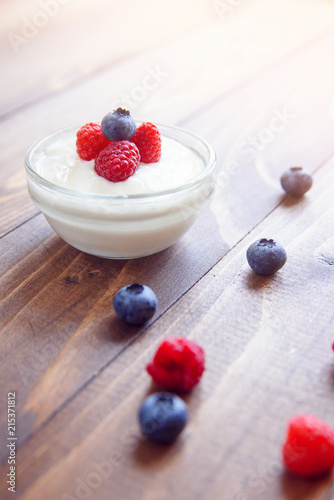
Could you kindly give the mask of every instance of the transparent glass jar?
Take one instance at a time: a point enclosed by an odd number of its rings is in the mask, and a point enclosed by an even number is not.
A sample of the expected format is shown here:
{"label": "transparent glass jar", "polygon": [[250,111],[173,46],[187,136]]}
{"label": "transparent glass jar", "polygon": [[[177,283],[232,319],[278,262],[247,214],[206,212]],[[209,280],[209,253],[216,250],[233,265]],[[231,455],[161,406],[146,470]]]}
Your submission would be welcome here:
{"label": "transparent glass jar", "polygon": [[173,189],[144,194],[119,196],[102,194],[90,194],[69,189],[55,184],[41,177],[36,171],[36,162],[48,146],[58,139],[67,138],[72,134],[74,143],[78,127],[71,127],[56,132],[44,138],[31,147],[26,155],[25,164],[29,194],[33,201],[45,216],[49,224],[60,237],[74,247],[84,252],[104,258],[117,259],[137,258],[153,254],[171,246],[190,228],[197,216],[212,194],[214,185],[214,171],[216,159],[213,149],[201,138],[180,128],[172,126],[158,125],[161,135],[174,139],[196,151],[204,161],[204,167],[201,173],[188,182]]}

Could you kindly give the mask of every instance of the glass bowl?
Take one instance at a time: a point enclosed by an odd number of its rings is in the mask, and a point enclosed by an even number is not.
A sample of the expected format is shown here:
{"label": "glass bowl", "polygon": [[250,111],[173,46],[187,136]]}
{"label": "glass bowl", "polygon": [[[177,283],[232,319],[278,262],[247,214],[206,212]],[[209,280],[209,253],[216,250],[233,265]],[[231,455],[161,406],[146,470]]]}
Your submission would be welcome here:
{"label": "glass bowl", "polygon": [[161,135],[174,139],[195,150],[204,161],[204,168],[199,174],[189,181],[172,189],[135,195],[122,195],[90,194],[69,189],[55,184],[40,176],[36,171],[36,161],[44,154],[46,148],[57,139],[68,139],[71,135],[75,144],[77,130],[81,127],[71,127],[56,132],[44,138],[31,147],[26,155],[25,164],[29,194],[33,201],[45,216],[49,224],[60,237],[74,247],[86,253],[109,259],[126,259],[142,257],[156,253],[174,244],[191,226],[213,192],[216,157],[212,147],[199,137],[175,126],[158,125]]}

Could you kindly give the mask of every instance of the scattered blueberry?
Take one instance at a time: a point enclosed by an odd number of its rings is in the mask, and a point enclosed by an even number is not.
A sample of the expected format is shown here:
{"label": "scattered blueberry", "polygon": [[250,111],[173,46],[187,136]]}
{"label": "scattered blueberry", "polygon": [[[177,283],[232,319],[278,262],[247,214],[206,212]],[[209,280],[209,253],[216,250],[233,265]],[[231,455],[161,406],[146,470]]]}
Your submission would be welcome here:
{"label": "scattered blueberry", "polygon": [[171,443],[176,439],[187,423],[188,417],[187,405],[181,398],[173,394],[166,392],[152,394],[146,398],[139,411],[139,420],[142,431],[149,438],[157,442],[167,444]]}
{"label": "scattered blueberry", "polygon": [[289,194],[294,197],[300,197],[304,195],[311,187],[313,182],[312,175],[305,171],[304,171],[302,167],[292,167],[282,174],[280,181],[281,181],[281,185],[285,192]]}
{"label": "scattered blueberry", "polygon": [[129,140],[135,135],[136,130],[136,126],[135,122],[131,116],[129,111],[121,108],[117,108],[116,111],[108,113],[102,120],[101,126],[101,130],[104,137],[110,141]]}
{"label": "scattered blueberry", "polygon": [[134,283],[124,287],[118,291],[114,297],[113,302],[114,309],[117,315],[127,323],[135,325],[139,325],[145,322],[151,318],[155,312],[157,307],[157,299],[155,294],[150,287],[136,283]]}
{"label": "scattered blueberry", "polygon": [[250,266],[256,273],[263,275],[271,275],[283,267],[287,259],[287,254],[283,247],[272,239],[267,240],[263,238],[251,244],[247,250],[247,259]]}

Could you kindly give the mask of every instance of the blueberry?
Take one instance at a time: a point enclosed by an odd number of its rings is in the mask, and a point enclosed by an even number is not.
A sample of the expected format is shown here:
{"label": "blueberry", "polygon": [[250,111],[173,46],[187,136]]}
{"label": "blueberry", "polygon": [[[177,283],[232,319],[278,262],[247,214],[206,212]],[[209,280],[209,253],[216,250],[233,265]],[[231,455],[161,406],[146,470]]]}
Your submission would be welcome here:
{"label": "blueberry", "polygon": [[139,411],[139,420],[142,431],[149,438],[157,442],[167,444],[171,443],[176,439],[187,423],[188,417],[187,405],[181,398],[173,394],[166,392],[151,394],[146,398]]}
{"label": "blueberry", "polygon": [[282,174],[280,181],[281,181],[281,185],[285,192],[289,194],[294,197],[300,197],[304,195],[311,187],[313,182],[312,175],[305,171],[304,171],[302,167],[292,167]]}
{"label": "blueberry", "polygon": [[134,120],[130,115],[129,111],[121,108],[117,108],[116,111],[108,113],[102,120],[101,126],[101,130],[105,138],[110,141],[129,140],[135,135],[136,129],[136,125]]}
{"label": "blueberry", "polygon": [[150,319],[156,311],[157,305],[157,299],[155,294],[150,287],[136,283],[134,283],[124,287],[118,291],[114,297],[113,302],[114,309],[117,315],[127,323],[135,325],[139,325]]}
{"label": "blueberry", "polygon": [[263,238],[251,244],[247,250],[247,259],[250,266],[256,273],[263,275],[271,275],[283,267],[287,259],[287,254],[283,247],[272,239],[267,240]]}

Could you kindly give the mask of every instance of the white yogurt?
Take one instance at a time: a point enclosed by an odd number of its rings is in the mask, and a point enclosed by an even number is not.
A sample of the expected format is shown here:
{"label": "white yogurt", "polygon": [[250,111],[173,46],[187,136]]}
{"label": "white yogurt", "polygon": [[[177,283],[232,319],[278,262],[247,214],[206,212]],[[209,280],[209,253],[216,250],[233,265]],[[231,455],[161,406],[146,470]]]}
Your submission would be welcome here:
{"label": "white yogurt", "polygon": [[36,172],[42,177],[57,185],[73,190],[91,194],[128,195],[146,194],[171,189],[186,183],[201,173],[204,168],[204,160],[197,152],[178,141],[167,137],[163,137],[161,158],[158,162],[147,164],[141,163],[134,175],[121,182],[112,182],[98,175],[94,169],[94,161],[84,161],[79,158],[76,152],[75,141],[71,138],[62,138],[49,145],[36,161]]}
{"label": "white yogurt", "polygon": [[[76,152],[75,141],[77,129],[71,128],[60,131],[42,140],[29,151],[26,158],[27,179],[30,195],[56,233],[71,245],[85,252],[102,257],[121,259],[141,257],[161,251],[174,243],[188,230],[213,191],[213,171],[215,163],[215,156],[213,150],[201,139],[176,127],[161,126],[162,140],[162,153],[160,161],[152,164],[141,164],[135,174],[125,181],[116,183],[111,182],[97,175],[94,169],[94,161],[86,162],[79,159]],[[50,182],[41,181],[41,177]]]}

